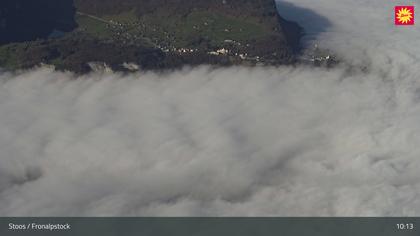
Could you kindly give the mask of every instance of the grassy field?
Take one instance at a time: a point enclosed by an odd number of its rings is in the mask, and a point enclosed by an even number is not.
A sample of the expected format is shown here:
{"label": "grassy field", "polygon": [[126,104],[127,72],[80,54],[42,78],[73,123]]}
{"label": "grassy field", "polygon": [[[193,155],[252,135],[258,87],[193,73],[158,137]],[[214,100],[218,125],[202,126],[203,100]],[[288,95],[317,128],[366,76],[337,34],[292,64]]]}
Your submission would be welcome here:
{"label": "grassy field", "polygon": [[266,36],[269,32],[264,29],[261,25],[244,19],[239,19],[218,14],[202,11],[195,11],[190,14],[182,21],[178,23],[177,32],[185,37],[198,33],[213,40],[218,43],[220,43],[227,39],[238,41],[242,42],[251,39]]}
{"label": "grassy field", "polygon": [[[175,15],[167,16],[163,14],[156,13],[137,16],[135,10],[124,12],[117,15],[111,15],[99,16],[103,19],[114,23],[123,24],[122,32],[135,36],[144,38],[151,42],[175,48],[187,47],[192,48],[198,45],[204,40],[212,47],[216,47],[222,45],[227,40],[231,40],[242,43],[269,36],[272,31],[262,24],[258,23],[257,19],[247,18],[248,19],[237,18],[203,10],[196,10],[186,15]],[[111,38],[116,33],[111,31],[106,23],[91,18],[87,16],[78,15],[77,20],[79,26],[91,35],[102,39],[107,38]]]}
{"label": "grassy field", "polygon": [[112,32],[106,23],[93,19],[87,16],[81,15],[77,15],[76,17],[76,21],[79,26],[80,29],[84,30],[84,31],[92,36],[97,37],[103,39],[109,38],[112,36]]}
{"label": "grassy field", "polygon": [[170,20],[164,17],[149,16],[145,15],[139,20],[149,27],[144,28],[146,34],[154,38],[166,39],[176,47],[186,47],[201,39],[208,39],[211,46],[221,45],[226,40],[233,40],[239,42],[243,42],[267,36],[270,34],[270,30],[250,19],[241,19],[205,11],[194,11],[184,17],[176,16],[172,16]]}
{"label": "grassy field", "polygon": [[10,69],[14,69],[18,68],[18,62],[16,53],[14,53],[13,46],[14,48],[14,44],[10,44],[8,45],[0,46],[0,64],[3,68]]}
{"label": "grassy field", "polygon": [[121,13],[117,15],[108,15],[102,16],[103,19],[110,20],[125,24],[129,24],[138,21],[138,17],[136,15],[135,10],[131,10],[131,11]]}

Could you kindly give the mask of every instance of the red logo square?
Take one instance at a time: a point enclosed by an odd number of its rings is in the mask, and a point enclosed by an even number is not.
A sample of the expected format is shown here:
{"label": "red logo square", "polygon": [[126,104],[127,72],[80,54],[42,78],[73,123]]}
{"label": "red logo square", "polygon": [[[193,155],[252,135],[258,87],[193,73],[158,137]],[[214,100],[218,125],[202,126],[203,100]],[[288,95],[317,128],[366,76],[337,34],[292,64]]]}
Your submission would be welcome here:
{"label": "red logo square", "polygon": [[414,25],[415,21],[415,15],[414,6],[395,6],[395,25]]}

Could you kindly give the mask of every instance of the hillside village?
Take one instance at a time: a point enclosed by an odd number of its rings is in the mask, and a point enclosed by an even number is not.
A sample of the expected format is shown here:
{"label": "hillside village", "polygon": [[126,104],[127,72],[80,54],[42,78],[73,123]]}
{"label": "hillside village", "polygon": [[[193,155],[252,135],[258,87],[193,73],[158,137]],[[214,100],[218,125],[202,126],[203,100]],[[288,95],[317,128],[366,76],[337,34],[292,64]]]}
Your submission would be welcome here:
{"label": "hillside village", "polygon": [[[114,1],[84,0],[74,0],[74,15],[65,19],[72,28],[52,28],[50,32],[43,37],[38,35],[17,41],[0,45],[0,66],[11,69],[32,67],[40,64],[51,65],[60,70],[69,70],[82,73],[92,70],[92,63],[97,65],[104,63],[114,70],[127,70],[127,64],[137,64],[139,69],[167,69],[190,65],[210,64],[223,66],[230,65],[267,65],[290,64],[296,61],[295,50],[302,33],[300,26],[282,19],[277,12],[274,0],[263,0],[257,1],[249,0],[231,1],[201,0],[194,2],[182,0],[176,0],[160,4],[156,1],[142,0],[126,0],[117,6]],[[26,24],[23,20],[20,24]]]}

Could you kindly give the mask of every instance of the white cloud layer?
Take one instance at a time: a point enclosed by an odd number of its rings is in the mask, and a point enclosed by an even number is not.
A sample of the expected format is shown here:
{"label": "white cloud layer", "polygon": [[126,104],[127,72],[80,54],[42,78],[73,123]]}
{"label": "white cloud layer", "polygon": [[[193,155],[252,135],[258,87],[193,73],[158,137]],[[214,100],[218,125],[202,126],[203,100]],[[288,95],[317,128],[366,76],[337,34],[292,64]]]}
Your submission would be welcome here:
{"label": "white cloud layer", "polygon": [[[81,77],[40,69],[15,75],[0,73],[0,216],[259,216],[412,216],[420,214],[420,82],[420,49],[417,44],[420,33],[417,27],[394,27],[391,19],[394,2],[385,3],[379,0],[318,0],[294,0],[295,7],[305,8],[328,19],[332,23],[314,37],[325,47],[333,49],[352,65],[367,65],[367,72],[343,66],[329,70],[309,67],[251,68],[236,67],[221,69],[203,67],[164,74],[144,73],[125,76],[118,74],[94,74]],[[299,22],[309,28],[309,22]],[[410,3],[420,5],[418,0]]]}

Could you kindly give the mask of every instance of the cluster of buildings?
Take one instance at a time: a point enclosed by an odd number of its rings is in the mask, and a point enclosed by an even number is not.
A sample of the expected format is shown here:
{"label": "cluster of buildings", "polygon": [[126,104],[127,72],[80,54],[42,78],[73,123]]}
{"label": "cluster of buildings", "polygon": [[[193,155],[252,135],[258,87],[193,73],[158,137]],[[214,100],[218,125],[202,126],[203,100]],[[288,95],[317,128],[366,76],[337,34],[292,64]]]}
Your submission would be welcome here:
{"label": "cluster of buildings", "polygon": [[[125,44],[135,44],[139,41],[143,41],[145,39],[140,35],[130,33],[131,30],[138,28],[139,32],[143,31],[145,26],[140,22],[123,23],[113,20],[108,20],[106,27],[113,32],[112,40],[119,41]],[[254,61],[258,62],[262,60],[259,56],[254,57],[250,57],[247,53],[241,53],[236,50],[223,47],[221,48],[207,52],[207,54],[217,56],[230,56],[238,58],[242,60]],[[178,48],[171,46],[165,46],[156,41],[157,42],[153,42],[156,47],[167,53],[172,52],[179,54],[191,54],[200,51],[200,49],[192,48]],[[236,40],[226,39],[223,42],[233,47],[237,46],[241,46],[241,43],[234,41]],[[167,32],[164,32],[167,38],[169,37]],[[104,22],[106,21],[102,19],[97,19]],[[135,69],[134,67],[129,69]]]}

